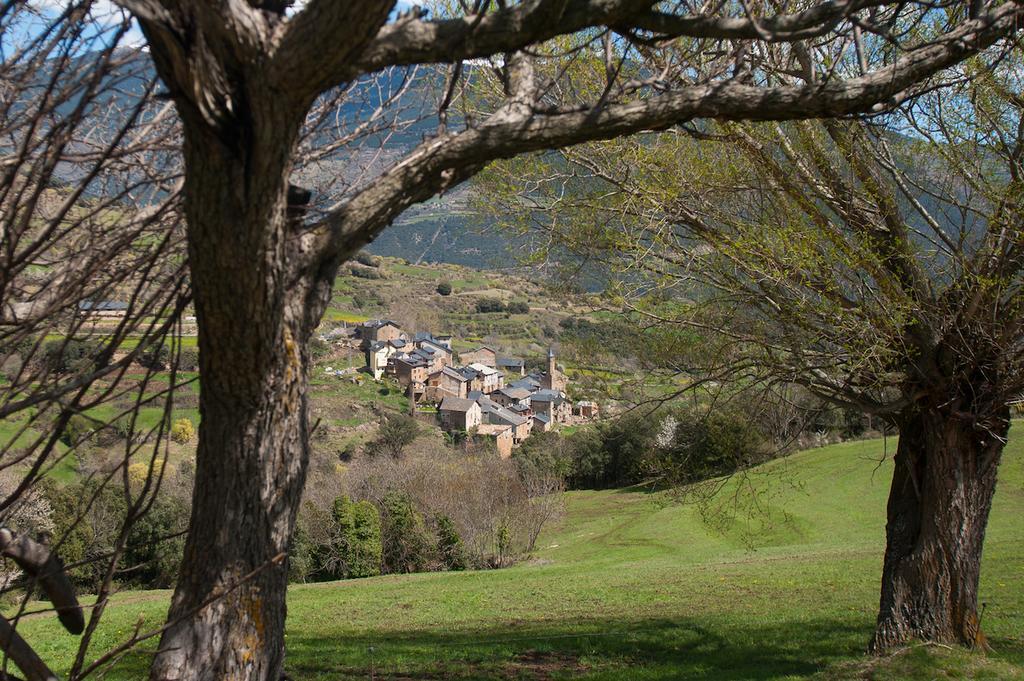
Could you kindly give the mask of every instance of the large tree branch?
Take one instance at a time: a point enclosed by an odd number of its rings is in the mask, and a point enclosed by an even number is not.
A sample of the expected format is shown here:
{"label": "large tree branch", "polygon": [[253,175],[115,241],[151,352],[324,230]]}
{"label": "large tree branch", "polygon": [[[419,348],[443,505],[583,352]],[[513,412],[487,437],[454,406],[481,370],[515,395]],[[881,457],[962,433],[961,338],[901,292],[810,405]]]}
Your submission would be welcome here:
{"label": "large tree branch", "polygon": [[823,35],[837,26],[843,19],[860,10],[887,4],[878,0],[847,0],[827,1],[800,12],[761,17],[749,16],[675,15],[651,9],[652,0],[528,0],[512,7],[493,12],[451,19],[425,20],[414,16],[384,26],[356,63],[334,75],[339,82],[389,66],[422,63],[449,63],[518,50],[535,43],[597,26],[612,26],[622,29],[637,29],[656,33],[658,38],[685,37],[720,39],[794,40]]}
{"label": "large tree branch", "polygon": [[397,0],[360,0],[349,2],[338,2],[334,0],[312,0],[287,26],[278,48],[274,66],[277,72],[274,78],[282,87],[303,92],[309,97],[314,97],[338,82],[332,75],[345,71],[383,27]]}
{"label": "large tree branch", "polygon": [[733,80],[695,86],[633,102],[565,110],[551,109],[513,116],[509,108],[499,110],[480,126],[428,140],[380,176],[373,184],[356,195],[305,237],[314,241],[303,249],[317,259],[343,257],[364,245],[408,207],[469,178],[490,161],[530,151],[556,148],[643,131],[659,130],[699,118],[726,120],[786,120],[848,116],[868,112],[880,112],[906,97],[910,88],[937,72],[989,46],[1014,31],[1024,12],[1022,4],[1007,3],[957,28],[936,41],[908,52],[892,65],[857,78],[819,83],[773,87],[749,86]]}
{"label": "large tree branch", "polygon": [[799,40],[821,36],[834,29],[846,18],[858,11],[887,4],[884,0],[839,0],[823,2],[800,12],[760,18],[745,17],[689,16],[680,16],[660,11],[652,11],[631,17],[630,27],[651,32],[659,36],[679,37],[684,36],[714,39],[763,40],[772,42]]}

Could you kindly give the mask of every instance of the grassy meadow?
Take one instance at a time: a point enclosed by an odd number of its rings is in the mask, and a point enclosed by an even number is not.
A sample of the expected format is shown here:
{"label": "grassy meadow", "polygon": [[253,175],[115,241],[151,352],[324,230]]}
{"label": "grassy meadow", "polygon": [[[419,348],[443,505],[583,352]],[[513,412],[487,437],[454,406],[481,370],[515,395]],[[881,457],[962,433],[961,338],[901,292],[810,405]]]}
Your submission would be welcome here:
{"label": "grassy meadow", "polygon": [[[1024,427],[1017,425],[1007,452],[987,538],[982,577],[983,625],[994,647],[987,656],[933,646],[916,646],[882,659],[864,654],[876,613],[883,544],[884,513],[894,440],[854,442],[803,452],[727,481],[710,501],[696,492],[683,499],[639,489],[569,493],[566,516],[543,533],[534,559],[506,570],[421,574],[294,586],[289,593],[288,670],[293,679],[655,679],[774,680],[1024,678]],[[97,632],[95,652],[124,640],[141,619],[143,630],[160,626],[169,592],[127,592],[121,595]],[[30,617],[19,629],[58,670],[68,667],[76,644],[49,615]],[[153,640],[109,671],[108,679],[142,679]]]}

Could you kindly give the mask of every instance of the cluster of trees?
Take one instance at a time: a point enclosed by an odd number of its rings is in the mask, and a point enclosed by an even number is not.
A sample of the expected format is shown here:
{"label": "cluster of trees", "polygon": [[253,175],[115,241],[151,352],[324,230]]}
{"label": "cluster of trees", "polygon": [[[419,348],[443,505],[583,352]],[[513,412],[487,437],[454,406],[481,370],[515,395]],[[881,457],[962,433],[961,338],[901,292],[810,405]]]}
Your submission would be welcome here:
{"label": "cluster of trees", "polygon": [[640,409],[613,420],[603,421],[567,435],[552,431],[533,434],[512,456],[522,470],[543,471],[564,477],[570,490],[617,487],[646,483],[664,487],[698,481],[735,472],[762,462],[781,451],[765,432],[747,415],[732,409],[699,410],[676,406],[671,408]]}
{"label": "cluster of trees", "polygon": [[394,416],[383,421],[381,434],[359,455],[352,457],[338,493],[320,491],[308,494],[300,510],[295,538],[289,552],[291,580],[318,581],[380,574],[504,567],[531,550],[542,528],[560,513],[566,473],[543,467],[524,467],[498,457],[488,442],[462,441],[455,449],[445,443],[417,441],[417,447],[408,448],[410,417]]}
{"label": "cluster of trees", "polygon": [[499,299],[490,297],[478,299],[475,304],[475,309],[477,313],[487,313],[506,312],[510,314],[524,314],[529,313],[529,304],[524,301],[512,301],[505,303]]}

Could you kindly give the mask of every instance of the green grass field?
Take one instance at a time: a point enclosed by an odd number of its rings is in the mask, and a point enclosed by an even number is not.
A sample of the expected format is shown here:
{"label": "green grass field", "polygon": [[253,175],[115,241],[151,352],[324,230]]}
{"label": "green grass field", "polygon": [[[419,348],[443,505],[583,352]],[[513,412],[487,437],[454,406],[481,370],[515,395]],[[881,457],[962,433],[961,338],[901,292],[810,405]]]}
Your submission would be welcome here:
{"label": "green grass field", "polygon": [[[995,650],[986,656],[922,645],[883,659],[864,655],[876,612],[883,543],[884,512],[893,440],[849,443],[801,453],[729,481],[710,504],[682,503],[664,494],[633,490],[570,493],[566,518],[543,533],[535,559],[507,570],[396,576],[293,587],[289,596],[288,669],[293,679],[651,679],[774,680],[1024,678],[1024,437],[1017,436],[1009,445],[987,537],[982,579],[983,623]],[[144,629],[159,626],[167,604],[168,592],[123,593],[98,631],[95,651],[124,639],[141,616]],[[60,669],[67,667],[76,641],[60,631],[50,616],[22,622],[21,631]],[[146,653],[127,656],[107,678],[135,679],[144,677]]]}

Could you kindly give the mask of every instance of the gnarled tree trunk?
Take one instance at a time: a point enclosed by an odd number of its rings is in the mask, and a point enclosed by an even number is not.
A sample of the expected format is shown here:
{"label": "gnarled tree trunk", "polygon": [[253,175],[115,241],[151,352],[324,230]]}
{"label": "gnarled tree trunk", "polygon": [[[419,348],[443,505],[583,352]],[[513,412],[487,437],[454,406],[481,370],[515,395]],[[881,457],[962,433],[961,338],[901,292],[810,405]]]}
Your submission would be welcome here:
{"label": "gnarled tree trunk", "polygon": [[879,653],[913,639],[974,646],[985,646],[978,613],[978,589],[983,541],[996,483],[997,471],[1009,425],[1008,410],[982,423],[936,408],[907,413],[902,420],[888,507],[887,536],[879,614],[871,649]]}
{"label": "gnarled tree trunk", "polygon": [[247,103],[253,119],[228,133],[186,119],[186,210],[189,222],[189,253],[199,330],[200,364],[202,379],[200,432],[192,515],[182,568],[170,610],[169,623],[150,673],[153,680],[216,679],[279,680],[283,667],[287,551],[306,474],[308,458],[306,342],[323,312],[336,270],[336,262],[303,268],[301,228],[287,217],[290,158],[298,126],[277,125],[277,120],[301,119],[274,111],[271,104]]}

